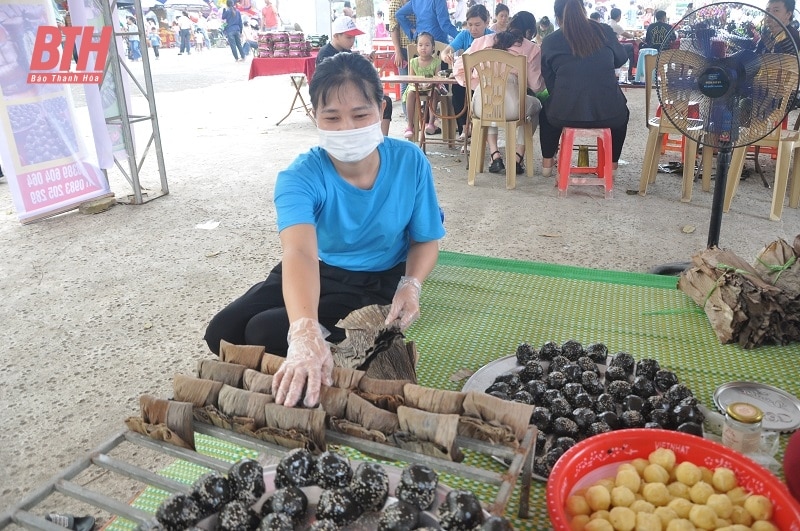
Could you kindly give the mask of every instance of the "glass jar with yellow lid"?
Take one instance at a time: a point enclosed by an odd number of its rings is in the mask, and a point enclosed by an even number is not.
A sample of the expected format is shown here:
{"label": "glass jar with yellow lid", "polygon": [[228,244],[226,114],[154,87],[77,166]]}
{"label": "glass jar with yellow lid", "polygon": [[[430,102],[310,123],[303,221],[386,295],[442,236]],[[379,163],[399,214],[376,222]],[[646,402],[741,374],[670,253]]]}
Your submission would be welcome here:
{"label": "glass jar with yellow lid", "polygon": [[722,443],[732,449],[745,454],[757,452],[760,444],[762,427],[761,423],[763,416],[762,410],[756,406],[745,402],[732,402],[726,408],[725,422],[722,435]]}

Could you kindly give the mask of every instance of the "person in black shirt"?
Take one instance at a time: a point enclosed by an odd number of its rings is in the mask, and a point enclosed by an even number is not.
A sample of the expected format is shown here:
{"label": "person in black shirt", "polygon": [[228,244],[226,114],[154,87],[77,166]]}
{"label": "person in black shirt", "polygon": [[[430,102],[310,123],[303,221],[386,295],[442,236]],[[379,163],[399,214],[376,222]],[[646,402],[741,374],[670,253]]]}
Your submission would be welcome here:
{"label": "person in black shirt", "polygon": [[647,48],[662,49],[667,39],[666,48],[675,40],[676,36],[672,30],[672,26],[666,22],[667,14],[664,10],[659,10],[655,12],[656,22],[650,24],[647,29],[644,42],[640,48]]}
{"label": "person in black shirt", "polygon": [[[341,16],[333,21],[331,29],[333,35],[331,41],[319,50],[316,60],[317,67],[324,60],[343,52],[350,52],[355,42],[355,37],[364,33],[356,25],[352,18],[348,16]],[[385,101],[381,126],[384,136],[388,136],[389,128],[392,117],[392,99],[388,96],[384,94],[384,103]]]}

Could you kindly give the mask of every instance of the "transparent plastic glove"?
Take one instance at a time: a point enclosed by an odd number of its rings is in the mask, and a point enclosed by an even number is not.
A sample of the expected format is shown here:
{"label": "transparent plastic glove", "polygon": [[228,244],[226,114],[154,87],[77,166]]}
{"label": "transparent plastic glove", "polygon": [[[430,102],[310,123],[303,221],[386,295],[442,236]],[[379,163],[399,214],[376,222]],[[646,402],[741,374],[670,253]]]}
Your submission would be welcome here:
{"label": "transparent plastic glove", "polygon": [[291,323],[288,335],[288,348],[286,360],[273,377],[272,390],[276,403],[291,407],[295,406],[303,395],[305,387],[305,398],[303,402],[307,407],[313,407],[318,404],[321,384],[332,386],[333,359],[328,343],[324,340],[330,333],[315,320],[310,318],[301,318]]}
{"label": "transparent plastic glove", "polygon": [[420,312],[419,301],[421,290],[421,284],[415,277],[407,276],[401,278],[394,296],[389,314],[386,319],[385,324],[388,325],[399,319],[399,327],[403,331],[409,327],[419,318]]}

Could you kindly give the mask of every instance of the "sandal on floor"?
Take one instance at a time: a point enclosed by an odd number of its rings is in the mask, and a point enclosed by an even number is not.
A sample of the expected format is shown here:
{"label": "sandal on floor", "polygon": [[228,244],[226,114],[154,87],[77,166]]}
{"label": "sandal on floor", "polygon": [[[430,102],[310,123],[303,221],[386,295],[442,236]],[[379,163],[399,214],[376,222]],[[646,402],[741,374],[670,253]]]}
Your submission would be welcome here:
{"label": "sandal on floor", "polygon": [[551,176],[555,167],[555,160],[553,166],[548,167],[542,166],[542,177],[546,178]]}
{"label": "sandal on floor", "polygon": [[426,128],[426,134],[429,135],[434,135],[441,134],[442,131],[441,128],[434,126],[432,129],[429,125]]}
{"label": "sandal on floor", "polygon": [[414,136],[414,132],[412,128],[406,128],[405,133],[404,131],[404,136],[406,139],[410,139]]}
{"label": "sandal on floor", "polygon": [[51,513],[45,516],[45,519],[59,526],[75,531],[90,531],[94,528],[95,522],[95,518],[89,515],[78,517],[68,514]]}
{"label": "sandal on floor", "polygon": [[523,174],[525,171],[524,164],[523,166],[524,155],[522,155],[518,153],[516,153],[517,158],[519,159],[516,163],[516,174],[519,175]]}
{"label": "sandal on floor", "polygon": [[499,150],[490,154],[491,162],[488,171],[491,173],[500,173],[505,171],[505,166],[503,161],[502,156],[498,156],[497,158],[493,158],[495,154],[502,155]]}

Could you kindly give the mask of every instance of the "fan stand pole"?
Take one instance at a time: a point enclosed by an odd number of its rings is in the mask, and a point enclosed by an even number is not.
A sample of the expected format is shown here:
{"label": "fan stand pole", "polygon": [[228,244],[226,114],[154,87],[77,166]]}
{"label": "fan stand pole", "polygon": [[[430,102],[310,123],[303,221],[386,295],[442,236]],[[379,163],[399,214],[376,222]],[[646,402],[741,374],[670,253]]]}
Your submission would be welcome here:
{"label": "fan stand pole", "polygon": [[718,247],[722,218],[724,198],[728,170],[730,163],[732,150],[729,144],[720,147],[718,154],[713,198],[712,203],[707,245],[707,248]]}

